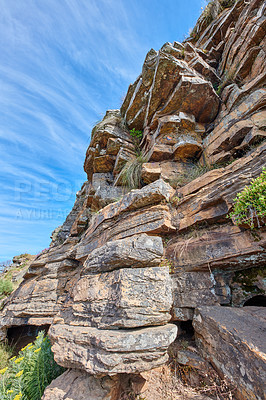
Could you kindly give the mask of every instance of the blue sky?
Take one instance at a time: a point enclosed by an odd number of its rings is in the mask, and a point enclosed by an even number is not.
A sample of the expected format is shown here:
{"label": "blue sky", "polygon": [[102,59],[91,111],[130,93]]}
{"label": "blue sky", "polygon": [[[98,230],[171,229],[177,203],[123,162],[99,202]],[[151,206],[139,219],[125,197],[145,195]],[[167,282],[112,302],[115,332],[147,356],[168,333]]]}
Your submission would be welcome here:
{"label": "blue sky", "polygon": [[129,85],[139,74],[146,54],[150,48],[159,49],[165,42],[182,41],[200,14],[203,0],[44,0],[0,0],[0,144],[1,148],[0,167],[1,196],[0,201],[0,262],[25,252],[35,254],[49,245],[51,232],[64,221],[75,200],[75,194],[86,178],[83,168],[84,156],[90,141],[90,132],[96,122],[102,118],[106,110],[119,108]]}

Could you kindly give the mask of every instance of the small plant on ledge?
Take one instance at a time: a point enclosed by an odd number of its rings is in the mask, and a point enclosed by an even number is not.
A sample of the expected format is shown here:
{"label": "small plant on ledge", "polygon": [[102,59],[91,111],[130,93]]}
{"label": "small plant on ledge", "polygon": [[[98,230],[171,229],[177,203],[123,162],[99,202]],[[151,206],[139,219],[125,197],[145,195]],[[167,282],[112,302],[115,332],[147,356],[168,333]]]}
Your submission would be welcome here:
{"label": "small plant on ledge", "polygon": [[126,162],[121,171],[119,175],[119,179],[124,187],[126,187],[130,189],[134,189],[141,188],[142,186],[141,178],[142,166],[146,161],[145,156],[144,158],[142,154],[140,154]]}
{"label": "small plant on ledge", "polygon": [[140,143],[143,137],[143,132],[140,130],[136,130],[134,127],[131,131],[130,129],[130,136],[132,137],[135,148],[135,151],[138,157],[139,155],[140,157],[141,153]]}
{"label": "small plant on ledge", "polygon": [[234,199],[235,203],[233,207],[233,211],[229,215],[228,217],[232,218],[235,224],[238,225],[248,226],[250,229],[254,229],[255,227],[260,228],[266,224],[266,167],[264,167],[260,176],[255,179],[253,179],[250,185],[245,187],[244,190],[237,194],[237,197]]}
{"label": "small plant on ledge", "polygon": [[130,135],[132,138],[135,149],[135,154],[132,154],[132,157],[125,163],[120,172],[118,178],[119,182],[126,188],[130,189],[135,189],[140,188],[143,186],[141,178],[142,167],[143,163],[147,162],[146,158],[143,156],[142,151],[140,145],[141,139],[142,141],[143,134],[141,130],[137,130],[134,128],[130,130]]}

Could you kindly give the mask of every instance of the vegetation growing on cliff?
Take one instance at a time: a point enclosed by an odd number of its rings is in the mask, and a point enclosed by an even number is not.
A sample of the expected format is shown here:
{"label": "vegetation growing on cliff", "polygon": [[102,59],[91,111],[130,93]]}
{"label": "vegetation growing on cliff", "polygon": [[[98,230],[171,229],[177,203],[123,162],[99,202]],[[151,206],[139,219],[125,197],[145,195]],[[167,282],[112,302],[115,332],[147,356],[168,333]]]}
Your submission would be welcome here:
{"label": "vegetation growing on cliff", "polygon": [[203,175],[209,171],[213,169],[215,169],[219,167],[218,165],[201,165],[198,163],[191,163],[187,165],[187,169],[182,173],[180,173],[174,178],[169,180],[170,185],[175,188],[183,186]]}
{"label": "vegetation growing on cliff", "polygon": [[4,296],[6,296],[10,294],[13,290],[13,285],[11,281],[10,280],[2,279],[0,281],[0,299]]}
{"label": "vegetation growing on cliff", "polygon": [[224,9],[233,7],[236,2],[236,0],[209,0],[199,19],[198,23],[194,28],[191,33],[191,37],[195,40],[198,40],[201,32],[208,27],[211,23],[216,18],[218,14],[224,10]]}
{"label": "vegetation growing on cliff", "polygon": [[121,171],[119,175],[119,179],[122,185],[123,186],[132,189],[141,188],[141,180],[142,164],[146,162],[146,160],[142,153],[140,143],[142,139],[143,135],[142,131],[134,129],[130,130],[130,135],[133,140],[134,145],[135,149],[135,156],[132,156],[132,158],[126,162]]}
{"label": "vegetation growing on cliff", "polygon": [[134,189],[142,187],[141,186],[141,178],[142,164],[146,162],[145,158],[141,155],[141,154],[133,158],[126,162],[120,173],[120,177],[122,185],[130,189]]}
{"label": "vegetation growing on cliff", "polygon": [[3,342],[1,342],[0,345],[0,370],[6,367],[8,361],[12,356],[13,355],[12,348],[5,343]]}
{"label": "vegetation growing on cliff", "polygon": [[63,373],[64,369],[56,364],[54,360],[50,342],[48,338],[44,336],[44,332],[40,332],[35,342],[29,344],[20,351],[17,357],[10,358],[5,367],[0,370],[0,396],[1,400],[40,400],[46,387],[58,376]]}
{"label": "vegetation growing on cliff", "polygon": [[229,215],[234,221],[238,225],[245,223],[252,229],[256,227],[260,228],[261,226],[265,225],[266,211],[266,168],[264,167],[260,176],[255,179],[253,179],[251,185],[245,187],[244,190],[237,194],[237,197],[234,199],[235,203],[232,211]]}

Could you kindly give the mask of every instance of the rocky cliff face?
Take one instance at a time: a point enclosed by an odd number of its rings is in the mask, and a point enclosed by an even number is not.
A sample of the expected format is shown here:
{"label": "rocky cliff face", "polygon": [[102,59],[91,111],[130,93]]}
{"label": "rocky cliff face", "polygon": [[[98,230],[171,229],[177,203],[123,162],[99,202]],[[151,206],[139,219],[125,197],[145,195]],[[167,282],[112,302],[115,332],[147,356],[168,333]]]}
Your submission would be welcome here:
{"label": "rocky cliff face", "polygon": [[[3,308],[0,321],[2,338],[8,335],[9,328],[27,325],[50,326],[49,332],[56,361],[70,370],[47,389],[43,399],[62,399],[70,396],[74,399],[118,399],[121,382],[127,376],[144,380],[145,372],[166,364],[168,357],[167,350],[182,331],[182,324],[193,320],[197,345],[202,354],[221,374],[226,375],[237,388],[234,395],[239,399],[265,399],[262,386],[265,361],[260,331],[265,323],[260,308],[236,309],[257,295],[262,302],[265,295],[266,233],[264,226],[255,233],[237,226],[227,217],[237,193],[261,173],[266,157],[265,78],[266,74],[265,57],[265,2],[261,0],[213,1],[202,14],[190,37],[182,43],[167,43],[158,51],[152,50],[147,54],[140,76],[129,88],[121,109],[108,111],[102,121],[94,127],[84,166],[88,179],[82,187],[72,211],[63,225],[53,233],[51,247],[34,260],[19,287],[8,299]],[[131,190],[123,185],[122,171],[125,164],[134,166],[139,188]],[[242,324],[247,324],[254,333],[242,332]],[[143,131],[141,142],[135,135],[133,129]],[[81,390],[73,390],[73,381]]]}

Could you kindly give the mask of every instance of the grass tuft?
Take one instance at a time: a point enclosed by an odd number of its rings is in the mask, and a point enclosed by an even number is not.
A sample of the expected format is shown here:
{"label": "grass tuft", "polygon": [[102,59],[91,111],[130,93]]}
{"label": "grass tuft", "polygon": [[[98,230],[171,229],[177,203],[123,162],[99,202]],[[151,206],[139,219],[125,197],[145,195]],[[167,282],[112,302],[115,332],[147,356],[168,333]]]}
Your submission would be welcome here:
{"label": "grass tuft", "polygon": [[7,364],[9,359],[12,357],[13,353],[13,352],[12,348],[5,343],[0,343],[0,370],[6,367]]}
{"label": "grass tuft", "polygon": [[119,175],[119,180],[121,181],[122,185],[130,189],[134,189],[142,187],[141,178],[142,166],[146,161],[145,157],[141,154],[133,158],[126,162],[121,171]]}
{"label": "grass tuft", "polygon": [[182,187],[183,186],[189,183],[204,174],[211,170],[218,168],[217,165],[201,165],[198,163],[195,164],[191,163],[192,164],[188,164],[187,169],[185,172],[177,174],[177,176],[169,180],[169,184],[174,188]]}

